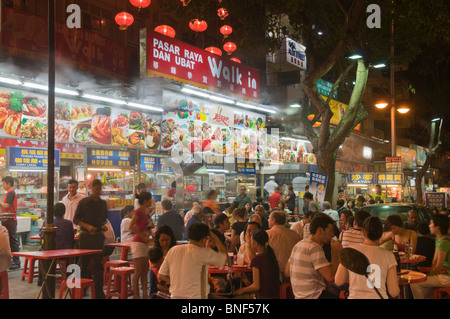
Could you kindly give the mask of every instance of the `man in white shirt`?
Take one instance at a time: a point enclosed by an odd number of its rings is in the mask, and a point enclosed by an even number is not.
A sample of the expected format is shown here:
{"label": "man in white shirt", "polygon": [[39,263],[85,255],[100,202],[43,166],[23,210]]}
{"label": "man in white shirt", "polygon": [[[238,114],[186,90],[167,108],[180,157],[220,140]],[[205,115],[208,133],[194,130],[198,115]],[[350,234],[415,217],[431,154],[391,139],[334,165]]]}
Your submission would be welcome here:
{"label": "man in white shirt", "polygon": [[[74,215],[76,210],[78,206],[79,201],[84,198],[85,198],[85,195],[83,195],[77,192],[78,190],[78,181],[71,179],[73,180],[69,180],[67,188],[68,188],[68,193],[67,195],[63,197],[62,202],[64,205],[66,209],[65,213],[64,218],[69,220],[73,222]],[[74,228],[77,228],[77,224],[76,226],[74,222]]]}
{"label": "man in white shirt", "polygon": [[337,211],[331,209],[331,205],[330,202],[326,201],[324,201],[322,205],[323,210],[323,214],[324,213],[329,216],[336,222],[336,225],[339,229],[339,215]]}
{"label": "man in white shirt", "polygon": [[270,195],[273,193],[278,186],[278,185],[275,181],[275,176],[270,176],[270,178],[268,182],[264,185],[264,188],[268,193]]}
{"label": "man in white shirt", "polygon": [[[162,281],[170,282],[170,293],[172,299],[207,299],[210,289],[208,281],[208,273],[209,265],[213,265],[220,268],[226,264],[228,260],[228,256],[226,248],[217,236],[209,229],[208,225],[198,222],[191,224],[188,231],[189,243],[184,245],[178,245],[171,248],[167,254],[162,265],[158,273],[158,279]],[[204,247],[209,237],[214,240],[218,249],[217,252],[212,249]]]}

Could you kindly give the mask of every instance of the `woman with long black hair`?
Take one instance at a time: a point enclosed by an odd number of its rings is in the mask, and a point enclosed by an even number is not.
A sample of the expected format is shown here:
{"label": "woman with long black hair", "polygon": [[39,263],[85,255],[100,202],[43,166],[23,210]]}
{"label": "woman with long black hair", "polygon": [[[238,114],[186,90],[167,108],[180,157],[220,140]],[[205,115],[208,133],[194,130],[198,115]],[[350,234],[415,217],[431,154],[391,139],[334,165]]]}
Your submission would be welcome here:
{"label": "woman with long black hair", "polygon": [[257,255],[251,259],[252,275],[253,281],[251,285],[239,289],[234,292],[234,295],[239,295],[255,293],[257,294],[258,298],[267,299],[280,299],[280,273],[277,259],[272,248],[270,247],[268,234],[265,230],[259,229],[254,231],[251,238],[252,249]]}

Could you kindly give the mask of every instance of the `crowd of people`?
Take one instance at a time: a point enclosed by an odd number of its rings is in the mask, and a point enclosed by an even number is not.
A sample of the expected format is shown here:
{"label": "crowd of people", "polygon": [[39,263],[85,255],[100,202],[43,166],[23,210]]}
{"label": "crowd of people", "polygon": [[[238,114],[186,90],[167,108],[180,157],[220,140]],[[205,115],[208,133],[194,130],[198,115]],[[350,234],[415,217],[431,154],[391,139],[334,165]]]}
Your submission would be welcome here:
{"label": "crowd of people", "polygon": [[[418,266],[430,267],[429,278],[425,283],[410,285],[414,298],[428,298],[433,287],[450,286],[450,254],[449,219],[446,214],[435,214],[429,225],[419,223],[417,211],[411,210],[405,223],[398,214],[389,216],[383,225],[378,217],[371,216],[364,208],[366,204],[358,199],[356,205],[339,197],[336,211],[329,202],[317,203],[309,191],[304,194],[301,220],[293,222],[292,215],[295,209],[291,202],[295,195],[289,186],[286,197],[277,185],[269,184],[267,199],[258,198],[254,203],[246,192],[246,188],[242,186],[234,202],[220,206],[217,202],[217,193],[214,189],[207,193],[202,203],[194,203],[191,209],[183,214],[174,210],[171,198],[162,200],[161,205],[163,213],[155,220],[155,202],[153,196],[140,184],[135,195],[135,206],[129,205],[121,210],[120,241],[131,242],[131,253],[135,270],[133,280],[133,294],[135,299],[160,298],[223,298],[223,292],[234,298],[254,298],[275,299],[280,298],[280,286],[287,283],[291,286],[293,297],[300,299],[319,299],[338,298],[342,291],[347,292],[348,298],[396,298],[400,294],[397,276],[397,263],[390,247],[385,244],[391,242],[398,251],[404,251],[409,244],[413,253],[425,255],[428,259]],[[104,298],[102,257],[111,253],[105,250],[106,242],[115,236],[107,217],[107,203],[101,199],[102,186],[99,180],[92,181],[90,196],[77,194],[78,182],[72,179],[69,183],[69,193],[55,207],[55,223],[59,224],[57,238],[61,248],[73,246],[73,235],[78,228],[77,248],[102,250],[103,254],[81,257],[80,262],[83,277],[94,278],[96,298]],[[346,248],[353,248],[366,256],[371,264],[380,267],[379,294],[370,288],[365,277],[353,272],[340,262],[339,255]],[[236,280],[226,275],[208,273],[210,265],[220,268],[231,264],[229,254],[238,256],[251,268],[251,272],[242,274],[237,285]],[[9,247],[9,256],[3,253],[4,227],[0,231],[0,256],[0,267],[9,267],[13,261]]]}

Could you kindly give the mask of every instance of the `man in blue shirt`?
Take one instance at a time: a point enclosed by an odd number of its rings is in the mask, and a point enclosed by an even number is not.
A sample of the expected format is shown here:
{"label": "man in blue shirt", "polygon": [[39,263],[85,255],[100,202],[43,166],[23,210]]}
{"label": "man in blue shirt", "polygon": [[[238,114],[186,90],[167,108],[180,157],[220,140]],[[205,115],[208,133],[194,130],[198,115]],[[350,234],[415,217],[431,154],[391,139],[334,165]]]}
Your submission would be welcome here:
{"label": "man in blue shirt", "polygon": [[240,186],[240,194],[236,197],[235,202],[237,202],[240,208],[241,207],[245,207],[246,202],[247,203],[251,203],[251,199],[246,193],[247,190],[246,187],[242,186],[241,188]]}

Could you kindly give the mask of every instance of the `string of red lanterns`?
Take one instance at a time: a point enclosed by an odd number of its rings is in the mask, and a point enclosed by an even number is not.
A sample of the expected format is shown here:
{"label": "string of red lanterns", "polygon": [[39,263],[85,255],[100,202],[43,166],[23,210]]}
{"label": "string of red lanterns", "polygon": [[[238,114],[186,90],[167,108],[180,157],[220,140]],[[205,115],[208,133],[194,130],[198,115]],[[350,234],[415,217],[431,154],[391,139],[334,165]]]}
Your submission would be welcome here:
{"label": "string of red lanterns", "polygon": [[115,17],[115,22],[119,25],[119,29],[122,30],[126,30],[134,21],[134,19],[132,15],[126,12],[119,12]]}

